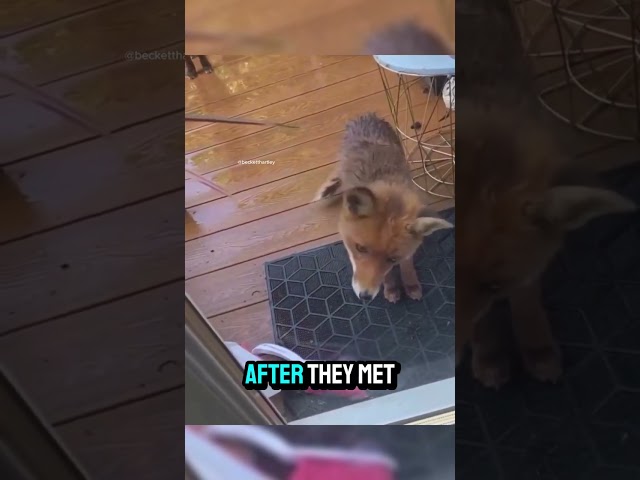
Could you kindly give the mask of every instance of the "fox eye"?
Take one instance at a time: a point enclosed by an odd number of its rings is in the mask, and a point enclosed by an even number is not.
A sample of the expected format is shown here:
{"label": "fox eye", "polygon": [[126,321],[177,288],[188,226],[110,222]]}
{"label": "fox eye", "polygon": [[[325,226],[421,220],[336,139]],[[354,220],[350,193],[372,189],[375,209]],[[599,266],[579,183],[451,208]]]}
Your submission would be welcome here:
{"label": "fox eye", "polygon": [[398,258],[396,257],[388,257],[387,260],[389,263],[396,263],[398,262]]}
{"label": "fox eye", "polygon": [[368,252],[367,248],[359,244],[356,244],[355,246],[357,251],[361,253],[366,253]]}

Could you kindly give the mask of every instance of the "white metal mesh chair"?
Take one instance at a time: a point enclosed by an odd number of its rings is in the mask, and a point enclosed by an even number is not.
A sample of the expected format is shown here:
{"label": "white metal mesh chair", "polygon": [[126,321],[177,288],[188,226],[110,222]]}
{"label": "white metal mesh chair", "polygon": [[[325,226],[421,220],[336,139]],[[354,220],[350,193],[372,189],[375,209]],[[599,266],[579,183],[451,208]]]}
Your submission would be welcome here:
{"label": "white metal mesh chair", "polygon": [[453,56],[445,55],[373,55],[377,62],[394,124],[399,134],[412,169],[414,182],[422,189],[433,195],[445,198],[454,198],[455,170],[455,60]]}

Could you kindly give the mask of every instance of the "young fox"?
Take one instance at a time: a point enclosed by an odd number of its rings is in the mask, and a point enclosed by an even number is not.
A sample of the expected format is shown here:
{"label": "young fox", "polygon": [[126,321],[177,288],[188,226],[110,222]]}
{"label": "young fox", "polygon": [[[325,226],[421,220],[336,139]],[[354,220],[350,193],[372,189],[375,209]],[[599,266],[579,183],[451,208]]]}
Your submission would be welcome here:
{"label": "young fox", "polygon": [[506,344],[497,320],[484,315],[496,300],[509,299],[513,329],[524,367],[535,378],[541,381],[556,381],[561,374],[561,362],[540,297],[539,279],[552,258],[561,248],[566,233],[601,215],[633,211],[636,207],[632,202],[611,191],[568,183],[564,177],[569,169],[566,160],[558,152],[545,128],[532,119],[525,121],[526,115],[517,109],[494,106],[465,109],[465,123],[469,124],[468,133],[457,138],[456,204],[456,362],[461,361],[464,347],[471,342],[473,375],[484,385],[498,388],[509,379],[511,368],[510,350]]}
{"label": "young fox", "polygon": [[364,301],[373,299],[384,284],[384,297],[393,304],[400,299],[400,287],[393,269],[398,265],[405,293],[414,300],[421,299],[422,291],[413,262],[413,256],[425,236],[441,229],[454,227],[450,223],[436,216],[426,208],[427,195],[412,182],[410,170],[399,137],[391,125],[372,112],[350,121],[347,126],[335,173],[321,187],[315,199],[329,198],[341,202],[339,221],[339,231],[349,256],[353,270],[352,285],[354,292]]}

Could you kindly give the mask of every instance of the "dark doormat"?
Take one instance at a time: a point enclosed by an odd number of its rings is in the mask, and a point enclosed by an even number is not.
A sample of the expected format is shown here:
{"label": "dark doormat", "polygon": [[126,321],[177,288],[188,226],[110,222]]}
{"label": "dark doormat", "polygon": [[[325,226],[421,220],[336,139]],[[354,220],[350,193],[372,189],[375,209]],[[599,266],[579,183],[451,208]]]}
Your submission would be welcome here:
{"label": "dark doormat", "polygon": [[[552,480],[628,480],[640,478],[640,258],[640,213],[598,219],[569,237],[564,249],[548,270],[543,281],[545,303],[562,349],[565,373],[559,385],[547,385],[536,382],[517,372],[510,384],[496,392],[482,387],[472,379],[468,361],[456,373],[456,478],[479,480]],[[604,179],[610,187],[640,204],[640,168],[632,167],[612,173]],[[497,306],[493,314],[506,315],[504,306]]]}
{"label": "dark doormat", "polygon": [[[398,379],[398,391],[454,377],[454,319],[455,277],[454,273],[455,233],[452,229],[439,231],[426,238],[415,257],[416,270],[423,288],[423,297],[419,302],[404,297],[395,305],[388,302],[381,293],[373,300],[365,303],[358,299],[351,287],[352,270],[344,245],[339,242],[297,254],[266,264],[266,274],[276,342],[292,350],[307,360],[394,360],[401,363],[402,369]],[[286,405],[295,420],[354,403],[338,397],[308,395],[301,392],[286,392]],[[442,217],[455,224],[454,208],[441,213]],[[371,391],[369,396],[374,397],[391,393]]]}

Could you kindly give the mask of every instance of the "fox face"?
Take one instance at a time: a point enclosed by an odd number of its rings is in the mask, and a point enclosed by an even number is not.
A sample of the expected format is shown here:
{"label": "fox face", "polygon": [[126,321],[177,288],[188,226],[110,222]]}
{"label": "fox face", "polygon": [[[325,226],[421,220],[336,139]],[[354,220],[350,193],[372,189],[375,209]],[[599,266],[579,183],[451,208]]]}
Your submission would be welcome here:
{"label": "fox face", "polygon": [[365,301],[376,297],[386,276],[394,266],[406,260],[411,260],[424,237],[440,229],[453,227],[450,223],[442,219],[428,215],[417,195],[378,182],[367,187],[354,187],[343,192],[341,196],[341,208],[338,228],[349,256],[353,270],[352,287],[357,296]]}

